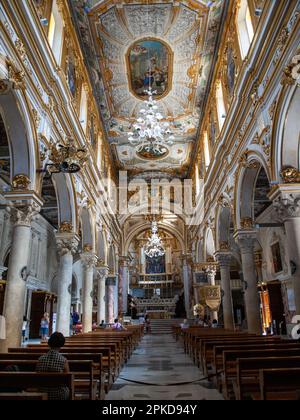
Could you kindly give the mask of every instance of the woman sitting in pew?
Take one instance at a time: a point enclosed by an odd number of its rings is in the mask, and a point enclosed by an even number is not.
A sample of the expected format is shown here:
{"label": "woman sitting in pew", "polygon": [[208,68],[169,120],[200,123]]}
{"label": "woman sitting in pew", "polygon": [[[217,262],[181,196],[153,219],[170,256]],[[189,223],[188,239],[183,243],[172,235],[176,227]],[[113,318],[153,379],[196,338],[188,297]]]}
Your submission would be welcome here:
{"label": "woman sitting in pew", "polygon": [[[59,332],[53,333],[48,341],[48,344],[50,348],[49,352],[45,355],[41,356],[38,361],[36,368],[36,372],[50,372],[65,373],[69,373],[69,367],[67,359],[63,357],[60,353],[61,348],[65,345],[65,337]],[[55,388],[51,387],[45,388],[41,391],[48,393],[48,400],[67,400],[69,397],[69,389],[66,387],[59,387]]]}

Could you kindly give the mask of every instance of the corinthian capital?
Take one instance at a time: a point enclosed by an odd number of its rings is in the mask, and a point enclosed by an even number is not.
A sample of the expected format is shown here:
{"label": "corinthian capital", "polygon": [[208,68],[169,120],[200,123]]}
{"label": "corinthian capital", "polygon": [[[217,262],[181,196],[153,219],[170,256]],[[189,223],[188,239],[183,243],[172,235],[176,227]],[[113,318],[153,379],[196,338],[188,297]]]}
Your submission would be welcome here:
{"label": "corinthian capital", "polygon": [[56,234],[56,239],[58,252],[60,256],[65,256],[63,255],[69,254],[74,255],[76,252],[78,247],[79,241],[79,239],[77,235],[73,234],[63,234],[60,233]]}
{"label": "corinthian capital", "polygon": [[104,265],[102,266],[100,266],[96,267],[96,269],[98,273],[99,279],[101,280],[105,280],[109,273],[109,267]]}
{"label": "corinthian capital", "polygon": [[234,237],[235,240],[238,244],[242,253],[253,253],[254,251],[254,245],[257,239],[257,232],[254,230],[244,230],[242,229],[235,232]]}
{"label": "corinthian capital", "polygon": [[34,203],[29,203],[31,204],[24,204],[18,205],[16,204],[11,207],[10,206],[11,218],[12,223],[16,226],[25,226],[30,227],[33,219],[38,214],[40,210],[40,206],[38,204]]}
{"label": "corinthian capital", "polygon": [[271,191],[272,192],[268,195],[273,202],[273,206],[280,220],[284,221],[291,218],[295,218],[300,217],[300,189],[297,184],[285,184],[279,186]]}
{"label": "corinthian capital", "polygon": [[232,255],[230,252],[222,251],[218,251],[215,253],[215,257],[218,262],[220,267],[230,267],[231,263]]}
{"label": "corinthian capital", "polygon": [[81,259],[83,266],[87,269],[91,269],[95,267],[97,263],[98,259],[96,255],[93,253],[87,252],[82,254],[81,255]]}

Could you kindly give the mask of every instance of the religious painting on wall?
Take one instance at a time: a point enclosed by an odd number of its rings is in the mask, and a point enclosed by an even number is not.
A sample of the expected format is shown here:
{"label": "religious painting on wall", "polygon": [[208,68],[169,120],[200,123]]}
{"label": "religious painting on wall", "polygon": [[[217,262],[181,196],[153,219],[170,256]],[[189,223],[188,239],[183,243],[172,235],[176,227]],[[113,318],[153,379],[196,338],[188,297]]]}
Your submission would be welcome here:
{"label": "religious painting on wall", "polygon": [[162,97],[170,91],[172,81],[170,76],[172,67],[172,53],[170,48],[166,44],[159,40],[153,39],[144,39],[133,44],[128,51],[127,58],[129,82],[132,93],[139,98],[146,98],[145,90],[151,89],[156,92],[154,96],[158,97]]}
{"label": "religious painting on wall", "polygon": [[280,245],[278,241],[271,246],[273,263],[274,271],[275,273],[279,273],[283,271],[283,268],[281,254]]}
{"label": "religious painting on wall", "polygon": [[234,57],[234,53],[232,48],[230,47],[228,47],[227,52],[227,81],[228,91],[230,96],[233,96],[234,91],[235,79],[236,67]]}
{"label": "religious painting on wall", "polygon": [[165,256],[158,257],[154,258],[149,258],[151,257],[146,256],[146,274],[159,274],[166,273],[166,269]]}
{"label": "religious painting on wall", "polygon": [[75,97],[76,93],[76,76],[75,61],[73,56],[71,55],[70,54],[67,60],[67,79],[69,87],[70,90],[73,97]]}

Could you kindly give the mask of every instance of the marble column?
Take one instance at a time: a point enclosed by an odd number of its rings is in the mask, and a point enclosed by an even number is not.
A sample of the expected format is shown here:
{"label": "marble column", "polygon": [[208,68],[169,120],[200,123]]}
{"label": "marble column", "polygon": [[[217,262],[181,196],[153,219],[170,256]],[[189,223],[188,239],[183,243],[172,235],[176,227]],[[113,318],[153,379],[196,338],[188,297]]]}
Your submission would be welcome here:
{"label": "marble column", "polygon": [[106,321],[106,278],[109,272],[109,271],[108,267],[104,266],[102,267],[97,267],[98,275],[98,302],[97,319],[98,325],[100,324],[102,320]]}
{"label": "marble column", "polygon": [[81,259],[83,268],[83,310],[82,321],[83,333],[92,332],[93,305],[93,286],[94,268],[97,262],[97,256],[90,252],[86,252],[81,255]]}
{"label": "marble column", "polygon": [[26,295],[26,283],[28,275],[28,271],[29,253],[31,237],[31,223],[33,218],[40,210],[42,203],[38,197],[34,197],[33,199],[21,205],[17,204],[11,207],[11,220],[13,224],[13,234],[7,278],[7,284],[5,297],[3,314],[6,320],[6,340],[1,341],[1,351],[4,352],[10,347],[19,347],[21,344],[21,334],[24,311],[24,307]]}
{"label": "marble column", "polygon": [[279,218],[284,224],[286,236],[286,244],[291,267],[296,310],[296,314],[300,314],[300,191],[299,184],[285,184],[274,188],[269,195],[270,199],[273,201],[273,205]]}
{"label": "marble column", "polygon": [[231,287],[230,269],[232,256],[230,252],[218,251],[215,256],[219,264],[220,270],[221,281],[222,297],[223,315],[224,323],[224,329],[234,330],[235,326],[233,308],[232,294]]}
{"label": "marble column", "polygon": [[[208,279],[208,283],[213,286],[215,286],[216,268],[215,266],[208,266],[206,270]],[[210,313],[211,321],[216,320],[218,321],[218,311],[212,311],[211,309]]]}
{"label": "marble column", "polygon": [[108,276],[106,280],[107,293],[106,296],[107,315],[107,319],[108,323],[113,323],[114,319],[114,296],[116,284],[116,280],[115,276]]}
{"label": "marble column", "polygon": [[70,322],[71,300],[72,274],[73,268],[73,256],[77,250],[79,239],[74,233],[57,233],[56,237],[58,253],[59,253],[60,257],[58,273],[58,287],[57,312],[56,331],[60,332],[67,337],[70,335]]}
{"label": "marble column", "polygon": [[259,296],[257,288],[257,275],[255,267],[255,262],[254,247],[258,233],[252,229],[241,229],[235,233],[234,237],[238,244],[241,252],[243,276],[245,284],[245,301],[248,330],[249,333],[253,333],[260,334],[262,331],[260,313],[260,309]]}
{"label": "marble column", "polygon": [[124,314],[128,313],[127,312],[127,306],[129,287],[129,278],[128,261],[128,257],[120,257],[119,260],[119,312],[121,312]]}
{"label": "marble column", "polygon": [[190,278],[189,274],[190,272],[188,264],[188,261],[186,257],[183,257],[183,263],[182,270],[184,289],[185,307],[186,313],[186,317],[191,319],[192,315],[192,310],[190,300]]}

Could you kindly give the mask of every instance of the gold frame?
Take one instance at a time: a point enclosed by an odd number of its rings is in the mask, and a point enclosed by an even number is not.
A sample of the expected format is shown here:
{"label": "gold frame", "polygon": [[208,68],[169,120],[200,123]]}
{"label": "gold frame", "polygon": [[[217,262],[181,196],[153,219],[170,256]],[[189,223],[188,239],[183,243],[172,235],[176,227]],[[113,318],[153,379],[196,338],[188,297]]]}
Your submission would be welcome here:
{"label": "gold frame", "polygon": [[166,42],[159,38],[155,37],[145,37],[134,41],[128,48],[125,55],[127,72],[128,85],[130,93],[139,100],[145,100],[147,96],[143,97],[139,96],[134,92],[130,75],[131,75],[130,56],[130,52],[134,45],[144,41],[154,41],[159,42],[164,45],[167,49],[168,53],[169,64],[168,69],[168,87],[165,92],[161,95],[155,96],[153,99],[158,100],[162,99],[168,95],[172,89],[173,81],[173,68],[174,54],[170,46]]}

